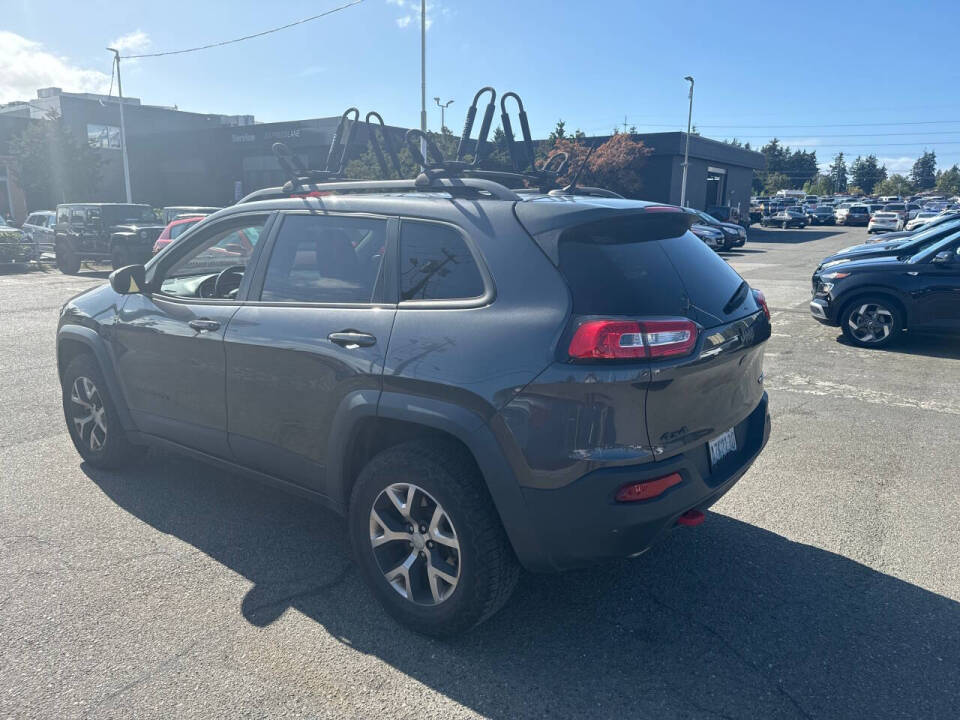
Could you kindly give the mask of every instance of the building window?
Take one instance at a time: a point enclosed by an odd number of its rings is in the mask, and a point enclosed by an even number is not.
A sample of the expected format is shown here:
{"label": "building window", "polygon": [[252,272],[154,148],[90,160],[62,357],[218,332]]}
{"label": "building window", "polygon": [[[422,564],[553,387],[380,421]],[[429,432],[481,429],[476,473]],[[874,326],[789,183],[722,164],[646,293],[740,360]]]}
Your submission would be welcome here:
{"label": "building window", "polygon": [[88,142],[91,147],[107,149],[121,149],[120,128],[115,126],[92,124],[88,124],[87,128]]}

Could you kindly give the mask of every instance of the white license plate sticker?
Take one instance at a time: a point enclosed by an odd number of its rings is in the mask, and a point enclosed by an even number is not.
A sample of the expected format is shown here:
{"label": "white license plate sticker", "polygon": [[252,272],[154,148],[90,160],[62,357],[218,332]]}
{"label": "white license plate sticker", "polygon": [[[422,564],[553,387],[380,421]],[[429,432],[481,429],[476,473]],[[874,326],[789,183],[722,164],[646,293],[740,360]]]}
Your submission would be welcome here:
{"label": "white license plate sticker", "polygon": [[714,466],[727,455],[737,450],[736,438],[733,427],[708,443],[710,452],[711,466]]}

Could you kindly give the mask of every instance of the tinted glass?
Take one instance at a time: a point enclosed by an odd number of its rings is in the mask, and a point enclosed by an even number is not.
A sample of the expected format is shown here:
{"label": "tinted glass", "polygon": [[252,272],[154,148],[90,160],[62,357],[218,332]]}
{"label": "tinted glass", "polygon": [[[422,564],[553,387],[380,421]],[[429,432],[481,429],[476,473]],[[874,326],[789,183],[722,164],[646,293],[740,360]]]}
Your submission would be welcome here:
{"label": "tinted glass", "polygon": [[112,224],[155,222],[157,217],[149,206],[137,205],[114,205],[112,206],[103,206],[102,211],[102,216],[105,222]]}
{"label": "tinted glass", "polygon": [[[637,315],[690,316],[687,298],[701,309],[718,317],[743,280],[728,264],[691,232],[668,238],[659,232],[656,219],[625,217],[588,224],[565,231],[558,242],[559,268],[571,291],[575,313],[587,315]],[[744,303],[743,308],[753,309],[752,300]]]}
{"label": "tinted glass", "polygon": [[386,237],[386,221],[381,219],[326,217],[307,215],[290,215],[284,219],[270,258],[261,299],[267,301],[335,303],[368,303],[372,300],[383,257]]}
{"label": "tinted glass", "polygon": [[484,286],[480,271],[462,236],[452,228],[438,224],[404,221],[401,228],[400,245],[400,280],[401,300],[430,300],[475,298],[484,294]]}

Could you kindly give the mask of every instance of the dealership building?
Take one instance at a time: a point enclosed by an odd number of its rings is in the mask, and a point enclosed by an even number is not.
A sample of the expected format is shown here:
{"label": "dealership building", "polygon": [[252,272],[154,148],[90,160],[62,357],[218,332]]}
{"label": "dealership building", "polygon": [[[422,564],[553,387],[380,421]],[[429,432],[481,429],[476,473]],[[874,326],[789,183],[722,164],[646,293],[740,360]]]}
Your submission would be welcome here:
{"label": "dealership building", "polygon": [[[278,123],[256,123],[252,115],[223,115],[186,112],[177,108],[145,105],[135,98],[123,98],[133,200],[159,207],[170,205],[226,205],[256,189],[282,184],[284,176],[271,149],[274,142],[283,141],[306,167],[322,168],[340,117],[336,116]],[[22,212],[46,208],[33,207],[33,198],[25,199],[17,186],[15,162],[5,150],[5,141],[30,122],[40,122],[54,111],[75,136],[85,137],[101,158],[100,184],[89,189],[86,197],[68,199],[77,202],[115,202],[124,200],[118,98],[92,94],[64,92],[58,88],[39,89],[36,99],[0,106],[0,191],[20,222]],[[714,205],[739,205],[745,210],[749,200],[753,171],[765,167],[763,154],[691,134],[687,188],[687,205],[703,210]],[[651,151],[644,170],[643,199],[676,204],[680,202],[685,132],[639,134]],[[362,152],[367,140],[362,124],[354,135],[353,155]],[[392,128],[399,138],[404,129]],[[0,196],[0,211],[6,207]],[[48,204],[60,199],[43,199]]]}

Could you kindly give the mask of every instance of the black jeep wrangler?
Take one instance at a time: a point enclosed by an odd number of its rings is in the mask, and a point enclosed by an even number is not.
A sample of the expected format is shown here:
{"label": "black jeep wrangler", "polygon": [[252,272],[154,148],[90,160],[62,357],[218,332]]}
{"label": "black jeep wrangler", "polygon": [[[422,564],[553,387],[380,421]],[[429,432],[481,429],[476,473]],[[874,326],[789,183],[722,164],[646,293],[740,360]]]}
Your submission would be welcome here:
{"label": "black jeep wrangler", "polygon": [[140,204],[85,203],[81,204],[62,204],[57,207],[55,238],[56,259],[58,268],[66,274],[76,274],[83,260],[110,261],[114,270],[133,263],[144,262],[150,258],[153,244],[164,229],[150,205]]}

